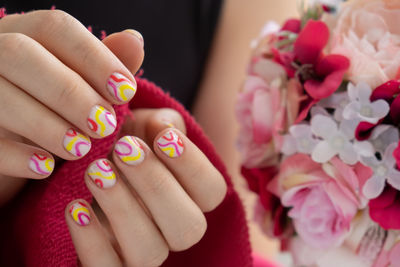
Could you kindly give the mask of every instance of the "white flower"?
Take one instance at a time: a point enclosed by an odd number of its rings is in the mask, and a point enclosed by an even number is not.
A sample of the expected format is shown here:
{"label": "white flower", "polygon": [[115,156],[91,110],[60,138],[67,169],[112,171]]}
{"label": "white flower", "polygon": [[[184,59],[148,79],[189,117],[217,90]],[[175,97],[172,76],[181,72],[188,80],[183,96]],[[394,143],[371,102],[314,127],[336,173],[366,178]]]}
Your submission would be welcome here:
{"label": "white flower", "polygon": [[385,150],[390,144],[394,143],[398,143],[399,139],[399,130],[393,126],[391,125],[378,125],[373,131],[369,140],[372,144],[377,153],[378,152],[384,154]]}
{"label": "white flower", "polygon": [[377,123],[380,119],[384,118],[389,112],[390,108],[388,103],[384,100],[380,99],[373,102],[370,101],[370,97],[372,93],[372,89],[367,83],[363,82],[359,82],[355,87],[352,83],[349,83],[348,88],[348,94],[350,99],[350,103],[344,108],[343,113],[343,117],[348,120],[355,119],[360,119],[360,121],[365,121],[373,124]]}
{"label": "white flower", "polygon": [[321,107],[334,109],[334,116],[335,120],[340,122],[344,119],[343,116],[343,112],[345,108],[349,103],[349,97],[347,92],[338,92],[340,93],[335,93],[330,96],[330,97],[322,99],[318,104],[318,105],[322,106]]}
{"label": "white flower", "polygon": [[375,156],[373,157],[361,157],[361,162],[365,165],[373,169],[373,176],[367,180],[363,188],[363,192],[364,196],[370,199],[376,198],[381,194],[384,189],[386,181],[394,187],[395,189],[400,190],[400,172],[396,168],[396,161],[393,156],[393,153],[397,146],[397,143],[393,143],[387,147],[383,156],[382,160],[378,160]]}
{"label": "white flower", "polygon": [[322,139],[316,146],[312,153],[312,159],[317,162],[322,163],[328,162],[330,159],[336,155],[339,155],[339,158],[344,162],[351,165],[355,164],[358,160],[358,155],[350,140],[352,140],[350,136],[346,135],[342,125],[341,124],[341,129],[338,129],[338,125],[334,120],[329,117],[321,115],[317,115],[312,118],[311,123],[311,130],[313,134],[314,134]]}
{"label": "white flower", "polygon": [[282,153],[287,155],[291,155],[297,152],[305,154],[311,154],[315,147],[318,142],[315,138],[313,138],[312,132],[310,126],[305,124],[300,124],[298,125],[294,125],[290,127],[289,132],[290,134],[284,136],[284,141],[282,149]]}

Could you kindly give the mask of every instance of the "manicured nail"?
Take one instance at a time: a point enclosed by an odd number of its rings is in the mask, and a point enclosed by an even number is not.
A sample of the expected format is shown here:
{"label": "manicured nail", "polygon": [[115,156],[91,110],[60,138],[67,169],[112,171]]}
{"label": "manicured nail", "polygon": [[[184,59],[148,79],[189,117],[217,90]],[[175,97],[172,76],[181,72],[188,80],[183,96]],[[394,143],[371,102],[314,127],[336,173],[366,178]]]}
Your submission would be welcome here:
{"label": "manicured nail", "polygon": [[69,211],[73,219],[78,225],[85,226],[89,224],[90,222],[90,213],[88,208],[86,204],[80,201],[77,202],[71,205]]}
{"label": "manicured nail", "polygon": [[108,136],[114,132],[116,128],[116,119],[111,112],[107,111],[104,107],[97,105],[92,108],[88,120],[88,124],[90,129],[95,132],[102,137]]}
{"label": "manicured nail", "polygon": [[131,165],[137,165],[141,163],[144,159],[145,157],[145,153],[141,144],[132,136],[124,136],[118,141],[115,147],[115,152],[124,163]]}
{"label": "manicured nail", "polygon": [[29,166],[31,170],[38,174],[43,175],[47,175],[51,174],[54,168],[54,161],[53,159],[43,155],[40,155],[36,153],[34,153],[30,159]]}
{"label": "manicured nail", "polygon": [[132,29],[128,29],[123,31],[131,34],[132,34],[140,40],[143,45],[144,45],[144,39],[141,33],[135,30]]}
{"label": "manicured nail", "polygon": [[136,82],[133,78],[133,81],[129,80],[128,78],[121,74],[116,72],[114,72],[109,78],[107,82],[107,87],[112,96],[117,100],[122,102],[123,101],[128,101],[133,98],[136,92],[137,86]]}
{"label": "manicured nail", "polygon": [[169,130],[162,136],[158,139],[157,143],[159,147],[168,157],[172,158],[179,157],[183,153],[184,149],[183,143],[181,139],[173,130]]}
{"label": "manicured nail", "polygon": [[111,167],[110,163],[105,159],[99,159],[94,162],[89,166],[88,171],[88,175],[95,183],[98,187],[103,188],[109,188],[113,186],[116,182],[116,176]]}
{"label": "manicured nail", "polygon": [[73,155],[79,157],[86,155],[89,151],[91,147],[91,143],[90,138],[78,132],[71,128],[72,129],[69,129],[65,135],[64,140],[64,145],[65,149]]}

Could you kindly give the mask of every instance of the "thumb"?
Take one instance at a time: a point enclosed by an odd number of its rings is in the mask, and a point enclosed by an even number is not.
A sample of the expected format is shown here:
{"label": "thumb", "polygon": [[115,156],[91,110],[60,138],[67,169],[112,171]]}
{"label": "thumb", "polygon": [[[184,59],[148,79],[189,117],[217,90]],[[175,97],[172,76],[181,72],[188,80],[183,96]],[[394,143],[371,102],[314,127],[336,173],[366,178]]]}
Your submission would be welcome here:
{"label": "thumb", "polygon": [[103,42],[121,61],[134,75],[138,71],[143,61],[144,57],[144,44],[142,35],[138,32],[134,30],[124,30],[126,31],[111,34],[104,39]]}

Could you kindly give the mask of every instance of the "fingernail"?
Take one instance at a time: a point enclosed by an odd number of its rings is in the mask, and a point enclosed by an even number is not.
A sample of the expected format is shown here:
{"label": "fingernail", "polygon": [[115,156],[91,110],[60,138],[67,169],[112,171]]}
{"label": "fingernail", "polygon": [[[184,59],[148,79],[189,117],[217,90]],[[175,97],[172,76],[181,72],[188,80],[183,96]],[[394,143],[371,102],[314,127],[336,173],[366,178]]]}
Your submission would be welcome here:
{"label": "fingernail", "polygon": [[136,93],[137,85],[135,80],[132,81],[120,73],[114,72],[109,78],[107,82],[107,87],[109,91],[114,98],[119,101],[124,102],[131,100],[135,94]]}
{"label": "fingernail", "polygon": [[85,226],[89,224],[90,222],[90,213],[88,208],[86,204],[80,201],[77,202],[71,205],[69,211],[73,219],[78,225]]}
{"label": "fingernail", "polygon": [[88,124],[90,129],[95,132],[102,137],[103,137],[107,136],[111,134],[115,131],[117,123],[116,124],[116,119],[111,112],[107,111],[103,106],[97,105],[92,108],[88,120]]}
{"label": "fingernail", "polygon": [[99,188],[109,188],[113,186],[116,182],[116,176],[111,167],[110,163],[105,159],[99,159],[94,162],[89,166],[88,171],[88,175],[95,183]]}
{"label": "fingernail", "polygon": [[123,31],[131,34],[132,34],[140,40],[143,45],[144,45],[144,41],[143,37],[141,33],[135,30],[131,29],[128,29]]}
{"label": "fingernail", "polygon": [[115,147],[115,152],[121,160],[125,163],[129,165],[137,165],[141,163],[144,159],[145,157],[145,153],[141,144],[132,136],[124,136],[118,141]]}
{"label": "fingernail", "polygon": [[184,146],[183,143],[181,139],[173,130],[169,130],[162,136],[158,139],[157,144],[162,151],[169,157],[172,158],[180,157],[184,150]]}
{"label": "fingernail", "polygon": [[38,174],[43,175],[47,175],[51,174],[54,168],[54,160],[44,155],[40,155],[36,153],[34,153],[30,159],[29,166],[31,170]]}
{"label": "fingernail", "polygon": [[73,155],[79,157],[86,155],[89,151],[91,147],[91,143],[90,138],[78,132],[71,128],[72,129],[69,129],[65,135],[64,140],[64,145],[65,149]]}

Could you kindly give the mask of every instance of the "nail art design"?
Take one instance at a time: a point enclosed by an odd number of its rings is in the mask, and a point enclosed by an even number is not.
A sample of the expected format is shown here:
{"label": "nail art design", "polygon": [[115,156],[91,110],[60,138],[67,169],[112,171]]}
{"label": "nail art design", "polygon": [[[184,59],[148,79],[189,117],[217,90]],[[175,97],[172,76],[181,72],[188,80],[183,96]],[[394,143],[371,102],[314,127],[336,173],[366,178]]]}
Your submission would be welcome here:
{"label": "nail art design", "polygon": [[43,175],[47,175],[51,174],[54,168],[54,161],[53,159],[43,155],[40,155],[36,153],[34,153],[30,159],[29,166],[31,170],[38,174]]}
{"label": "nail art design", "polygon": [[104,159],[99,159],[94,162],[89,166],[88,170],[88,174],[91,179],[95,182],[98,187],[103,188],[109,188],[113,186],[116,182],[116,176],[111,167],[108,161]]}
{"label": "nail art design", "polygon": [[111,94],[119,101],[127,101],[131,99],[132,99],[136,92],[137,87],[136,82],[135,80],[131,81],[123,75],[119,73],[115,72],[110,76],[110,77],[107,82],[107,87]]}
{"label": "nail art design", "polygon": [[182,153],[183,153],[184,149],[183,143],[181,139],[173,130],[169,130],[162,136],[158,139],[157,143],[159,147],[165,154],[171,158],[179,157]]}
{"label": "nail art design", "polygon": [[73,155],[76,156],[81,157],[87,154],[89,151],[91,147],[91,143],[90,138],[78,132],[71,128],[67,132],[64,138],[64,145],[65,149]]}
{"label": "nail art design", "polygon": [[122,161],[130,165],[137,165],[141,163],[144,159],[145,155],[142,145],[132,136],[123,136],[117,143],[115,147],[115,151]]}
{"label": "nail art design", "polygon": [[77,203],[72,204],[69,210],[70,213],[74,221],[78,224],[82,226],[85,226],[89,224],[90,220],[90,214],[86,204],[80,201],[76,202]]}
{"label": "nail art design", "polygon": [[114,116],[102,106],[97,105],[92,108],[88,120],[88,124],[90,129],[98,134],[102,137],[108,136],[109,135],[113,133],[116,127],[116,120]]}

